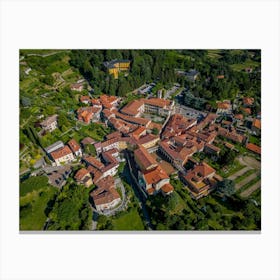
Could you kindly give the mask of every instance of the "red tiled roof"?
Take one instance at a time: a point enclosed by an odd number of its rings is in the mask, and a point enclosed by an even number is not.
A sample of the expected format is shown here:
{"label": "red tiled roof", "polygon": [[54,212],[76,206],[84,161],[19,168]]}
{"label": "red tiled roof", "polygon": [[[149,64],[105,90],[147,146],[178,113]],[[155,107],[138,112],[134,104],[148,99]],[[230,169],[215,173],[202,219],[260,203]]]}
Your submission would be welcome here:
{"label": "red tiled roof", "polygon": [[79,169],[81,170],[78,170],[75,176],[75,179],[78,180],[82,180],[85,176],[89,175],[89,171],[87,169],[83,168]]}
{"label": "red tiled roof", "polygon": [[95,167],[100,170],[100,169],[104,168],[104,164],[102,163],[97,159],[92,156],[87,156],[89,157],[85,157],[83,158],[86,162],[94,167]]}
{"label": "red tiled roof", "polygon": [[156,160],[152,157],[144,147],[140,146],[139,147],[139,148],[134,151],[134,155],[137,162],[141,164],[143,166],[144,170],[146,170],[152,167],[155,167],[157,164]]}
{"label": "red tiled roof", "polygon": [[113,132],[109,134],[106,135],[106,139],[109,139],[107,140],[115,138],[120,138],[122,136],[120,132],[118,131],[114,131],[116,132]]}
{"label": "red tiled roof", "polygon": [[238,114],[234,115],[234,118],[236,119],[243,120],[243,118],[244,118],[242,114]]}
{"label": "red tiled roof", "polygon": [[258,119],[254,119],[253,124],[252,122],[252,126],[257,128],[260,129],[261,129],[261,121]]}
{"label": "red tiled roof", "polygon": [[171,103],[171,101],[169,100],[167,100],[159,98],[152,98],[148,99],[143,99],[143,102],[146,104],[162,108],[164,108],[170,105]]}
{"label": "red tiled roof", "polygon": [[134,100],[132,101],[126,105],[121,109],[121,112],[128,115],[134,116],[138,114],[141,106],[143,106],[143,104],[144,104],[142,100]]}
{"label": "red tiled roof", "polygon": [[230,109],[231,106],[230,103],[226,102],[218,102],[217,104],[217,108],[220,109],[227,109],[225,110]]}
{"label": "red tiled roof", "polygon": [[151,195],[155,192],[155,190],[152,186],[151,188],[147,189],[148,194]]}
{"label": "red tiled roof", "polygon": [[156,184],[162,180],[165,179],[169,179],[169,177],[165,171],[159,166],[156,167],[156,168],[150,171],[147,171],[143,173],[145,180],[147,183],[148,184]]}
{"label": "red tiled roof", "polygon": [[251,113],[252,113],[250,108],[243,108],[242,106],[241,110],[249,115],[251,115]]}
{"label": "red tiled roof", "polygon": [[146,132],[146,128],[142,126],[140,126],[134,130],[131,134],[135,139],[139,139],[140,136]]}
{"label": "red tiled roof", "polygon": [[222,150],[220,148],[215,146],[211,144],[206,143],[205,146],[206,147],[207,147],[212,150],[218,153],[219,152]]}
{"label": "red tiled roof", "polygon": [[65,146],[51,153],[52,158],[55,160],[70,154],[72,154],[72,153],[69,147],[67,146]]}
{"label": "red tiled roof", "polygon": [[80,99],[81,102],[86,102],[84,101],[89,102],[91,101],[91,98],[88,96],[81,96]]}
{"label": "red tiled roof", "polygon": [[193,119],[189,119],[179,114],[175,114],[170,117],[170,118],[162,134],[163,138],[169,138],[173,136],[179,135],[185,133],[191,126],[195,125],[197,121]]}
{"label": "red tiled roof", "polygon": [[116,111],[112,111],[114,112],[116,117],[120,118],[128,122],[140,125],[147,126],[151,121],[147,119],[138,117],[127,116],[127,115],[120,113]]}
{"label": "red tiled roof", "polygon": [[161,189],[162,191],[167,194],[168,193],[169,193],[174,191],[174,187],[169,183],[166,184],[161,187]]}
{"label": "red tiled roof", "polygon": [[86,137],[80,142],[84,145],[90,144],[94,144],[97,142],[95,140],[90,137]]}
{"label": "red tiled roof", "polygon": [[69,146],[73,152],[76,152],[80,150],[80,146],[76,141],[75,139],[71,139],[68,143]]}
{"label": "red tiled roof", "polygon": [[110,203],[116,199],[118,199],[121,197],[120,196],[114,187],[114,181],[113,177],[109,176],[105,176],[107,177],[101,179],[96,183],[97,189],[93,190],[90,194],[94,201],[95,205],[100,205]]}
{"label": "red tiled roof", "polygon": [[150,142],[155,140],[158,139],[159,141],[159,136],[158,136],[151,134],[147,134],[147,135],[140,137],[137,142],[139,145],[143,145]]}
{"label": "red tiled roof", "polygon": [[256,145],[252,143],[248,143],[246,146],[247,149],[260,155],[261,153],[261,147]]}
{"label": "red tiled roof", "polygon": [[243,100],[243,104],[249,106],[253,105],[254,101],[254,98],[250,97],[244,97]]}

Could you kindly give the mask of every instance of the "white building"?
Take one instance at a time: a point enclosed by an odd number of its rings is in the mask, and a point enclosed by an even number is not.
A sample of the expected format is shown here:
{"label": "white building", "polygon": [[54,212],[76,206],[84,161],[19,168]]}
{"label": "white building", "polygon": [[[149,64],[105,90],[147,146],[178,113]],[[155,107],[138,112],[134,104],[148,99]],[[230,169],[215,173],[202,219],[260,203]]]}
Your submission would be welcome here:
{"label": "white building", "polygon": [[64,146],[64,147],[54,151],[54,152],[51,153],[51,156],[55,162],[56,166],[60,166],[63,163],[69,163],[74,160],[74,156],[69,147],[68,146]]}

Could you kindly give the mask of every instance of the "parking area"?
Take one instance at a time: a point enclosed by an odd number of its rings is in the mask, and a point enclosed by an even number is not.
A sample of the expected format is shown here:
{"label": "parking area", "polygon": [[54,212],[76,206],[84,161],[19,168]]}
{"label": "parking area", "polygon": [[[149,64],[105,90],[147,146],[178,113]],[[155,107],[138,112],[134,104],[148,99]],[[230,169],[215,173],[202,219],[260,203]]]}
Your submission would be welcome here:
{"label": "parking area", "polygon": [[196,119],[200,117],[200,116],[204,116],[204,118],[207,114],[207,113],[197,110],[194,109],[183,105],[176,105],[175,110],[176,113],[181,114],[189,118]]}

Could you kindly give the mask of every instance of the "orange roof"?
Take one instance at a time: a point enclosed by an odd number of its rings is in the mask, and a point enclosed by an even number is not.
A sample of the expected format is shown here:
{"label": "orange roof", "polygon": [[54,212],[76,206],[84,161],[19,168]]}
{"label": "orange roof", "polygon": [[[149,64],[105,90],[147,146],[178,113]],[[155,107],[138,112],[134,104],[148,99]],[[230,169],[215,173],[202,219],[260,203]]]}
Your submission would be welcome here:
{"label": "orange roof", "polygon": [[72,153],[69,147],[67,146],[65,146],[51,153],[52,158],[55,160],[63,157],[67,155],[72,154]]}
{"label": "orange roof", "polygon": [[243,100],[243,104],[249,106],[253,105],[254,101],[254,98],[250,97],[244,97]]}
{"label": "orange roof", "polygon": [[139,148],[134,151],[134,155],[136,160],[143,166],[144,170],[150,169],[149,168],[157,165],[157,162],[155,160],[148,152],[144,147],[140,146],[139,147]]}
{"label": "orange roof", "polygon": [[114,111],[114,112],[116,116],[117,117],[122,119],[130,123],[131,123],[147,126],[151,121],[147,119],[139,117],[136,117],[128,116],[124,114],[120,113],[116,111]]}
{"label": "orange roof", "polygon": [[133,137],[135,137],[136,139],[140,139],[139,138],[142,134],[146,132],[146,128],[142,126],[140,126],[137,128],[131,133]]}
{"label": "orange roof", "polygon": [[233,118],[241,120],[243,119],[243,115],[241,114],[237,114],[233,116],[235,117]]}
{"label": "orange roof", "polygon": [[159,166],[156,167],[156,168],[150,171],[147,171],[143,173],[145,180],[147,184],[155,184],[159,182],[164,179],[169,179],[169,177],[165,171]]}
{"label": "orange roof", "polygon": [[104,94],[100,96],[101,103],[103,101],[107,102],[112,105],[114,102],[118,101],[119,98],[115,96],[112,96]]}
{"label": "orange roof", "polygon": [[219,75],[215,77],[218,79],[223,79],[224,77],[224,75]]}
{"label": "orange roof", "polygon": [[104,164],[102,163],[97,159],[92,156],[87,156],[89,157],[85,157],[83,158],[86,162],[94,167],[98,168],[99,170],[103,168],[104,166]]}
{"label": "orange roof", "polygon": [[245,107],[241,108],[241,110],[249,115],[251,115],[251,109],[249,108],[243,108]]}
{"label": "orange roof", "polygon": [[93,98],[94,99],[91,99],[92,106],[93,105],[101,105],[100,100],[98,99]]}
{"label": "orange roof", "polygon": [[71,139],[68,143],[69,146],[73,152],[76,152],[80,150],[80,146],[76,141],[75,139]]}
{"label": "orange roof", "polygon": [[186,175],[186,179],[192,180],[191,179],[198,174],[199,176],[200,177],[205,178],[217,170],[214,169],[206,163],[204,162],[201,163],[195,166],[193,170]]}
{"label": "orange roof", "polygon": [[174,191],[174,187],[169,183],[166,184],[161,187],[161,190],[165,193],[169,193],[173,191]]}
{"label": "orange roof", "polygon": [[148,189],[147,190],[148,194],[151,195],[154,193],[155,189],[152,187]]}
{"label": "orange roof", "polygon": [[141,106],[143,106],[143,101],[139,100],[134,100],[132,101],[126,105],[121,109],[121,112],[128,115],[134,116],[138,114]]}
{"label": "orange roof", "polygon": [[252,122],[252,126],[257,127],[255,128],[261,129],[261,121],[258,119],[254,119],[253,124]]}
{"label": "orange roof", "polygon": [[96,186],[100,188],[109,189],[114,187],[114,178],[111,176],[105,176],[107,177],[103,178],[96,183]]}
{"label": "orange roof", "polygon": [[217,104],[217,108],[220,109],[230,109],[231,106],[230,103],[226,102],[218,102]]}
{"label": "orange roof", "polygon": [[97,182],[95,184],[97,185],[97,189],[94,189],[90,194],[92,197],[94,201],[95,205],[100,205],[112,202],[113,201],[120,198],[120,196],[114,187],[114,178],[111,176],[105,176],[107,177],[101,179]]}
{"label": "orange roof", "polygon": [[92,99],[88,96],[81,96],[80,99],[81,102],[86,102],[84,101],[90,102],[91,100]]}
{"label": "orange roof", "polygon": [[146,135],[139,138],[137,142],[138,144],[143,145],[147,143],[151,142],[155,140],[159,140],[159,136],[158,136],[151,134],[146,134]]}
{"label": "orange roof", "polygon": [[252,143],[248,143],[246,146],[247,149],[260,155],[261,153],[261,147],[256,145]]}
{"label": "orange roof", "polygon": [[148,99],[143,99],[143,102],[146,104],[158,107],[164,108],[170,105],[171,103],[171,101],[169,100],[167,100],[159,98],[152,98]]}
{"label": "orange roof", "polygon": [[82,180],[85,176],[89,175],[89,171],[87,169],[83,168],[79,169],[81,170],[78,170],[75,176],[75,179],[78,180]]}

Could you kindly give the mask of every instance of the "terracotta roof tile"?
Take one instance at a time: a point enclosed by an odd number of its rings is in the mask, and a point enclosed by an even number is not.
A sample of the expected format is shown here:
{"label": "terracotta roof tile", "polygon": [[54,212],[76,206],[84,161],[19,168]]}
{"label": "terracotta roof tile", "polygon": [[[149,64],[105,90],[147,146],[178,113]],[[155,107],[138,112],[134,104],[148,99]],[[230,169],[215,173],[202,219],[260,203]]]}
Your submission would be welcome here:
{"label": "terracotta roof tile", "polygon": [[261,153],[261,147],[256,145],[252,143],[248,143],[246,146],[247,149],[260,155]]}
{"label": "terracotta roof tile", "polygon": [[80,150],[80,146],[76,141],[75,139],[71,139],[68,143],[69,146],[73,152],[76,152]]}
{"label": "terracotta roof tile", "polygon": [[51,153],[52,158],[55,160],[63,157],[67,155],[72,154],[72,152],[68,146],[65,146]]}

